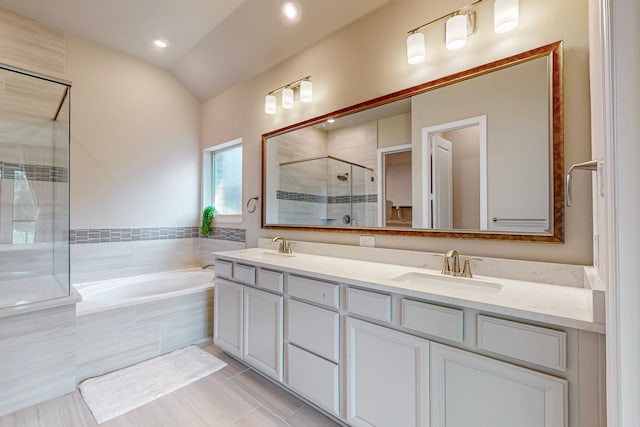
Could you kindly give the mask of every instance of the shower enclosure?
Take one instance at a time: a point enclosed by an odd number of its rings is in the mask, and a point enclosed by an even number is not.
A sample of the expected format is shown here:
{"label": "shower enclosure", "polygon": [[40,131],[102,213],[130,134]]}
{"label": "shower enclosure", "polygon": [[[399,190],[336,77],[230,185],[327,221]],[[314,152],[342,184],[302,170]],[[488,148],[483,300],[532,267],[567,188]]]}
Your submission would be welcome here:
{"label": "shower enclosure", "polygon": [[36,302],[69,295],[69,156],[70,138],[69,121],[70,115],[69,84],[11,67],[0,65],[0,308]]}
{"label": "shower enclosure", "polygon": [[346,225],[368,227],[376,225],[377,201],[375,175],[373,170],[364,166],[331,156],[323,156],[313,158],[282,163],[279,167],[279,185],[277,193],[279,219],[280,223],[307,225]]}

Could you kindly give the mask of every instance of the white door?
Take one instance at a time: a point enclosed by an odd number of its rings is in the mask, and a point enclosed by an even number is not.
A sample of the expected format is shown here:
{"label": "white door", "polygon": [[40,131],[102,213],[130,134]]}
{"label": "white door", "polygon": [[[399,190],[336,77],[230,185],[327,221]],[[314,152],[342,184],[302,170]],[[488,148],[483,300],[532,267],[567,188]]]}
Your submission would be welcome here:
{"label": "white door", "polygon": [[431,152],[432,156],[432,190],[431,199],[433,216],[432,221],[432,228],[439,229],[449,229],[453,228],[453,191],[452,168],[452,143],[439,135],[433,135],[432,148]]}
{"label": "white door", "polygon": [[567,425],[567,381],[544,374],[443,345],[431,343],[431,426],[443,427],[563,427]]}
{"label": "white door", "polygon": [[400,427],[427,427],[429,420],[428,408],[429,342],[424,339],[351,318],[346,319],[347,338],[346,342],[347,358],[346,372],[347,378],[347,422],[356,427]]}
{"label": "white door", "polygon": [[242,358],[242,302],[243,286],[216,277],[214,289],[214,343],[229,353]]}
{"label": "white door", "polygon": [[282,382],[283,362],[283,297],[253,288],[245,287],[244,294],[243,360],[250,364],[264,373]]}

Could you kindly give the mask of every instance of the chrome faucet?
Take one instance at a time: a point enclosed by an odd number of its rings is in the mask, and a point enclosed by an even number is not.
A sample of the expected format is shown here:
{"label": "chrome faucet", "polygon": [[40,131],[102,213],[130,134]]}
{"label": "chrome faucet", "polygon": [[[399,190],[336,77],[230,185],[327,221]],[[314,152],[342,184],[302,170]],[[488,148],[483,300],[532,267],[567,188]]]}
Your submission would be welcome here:
{"label": "chrome faucet", "polygon": [[276,236],[278,237],[273,238],[272,242],[279,242],[278,251],[279,253],[288,254],[292,254],[292,251],[291,242],[287,242],[285,238],[280,236]]}

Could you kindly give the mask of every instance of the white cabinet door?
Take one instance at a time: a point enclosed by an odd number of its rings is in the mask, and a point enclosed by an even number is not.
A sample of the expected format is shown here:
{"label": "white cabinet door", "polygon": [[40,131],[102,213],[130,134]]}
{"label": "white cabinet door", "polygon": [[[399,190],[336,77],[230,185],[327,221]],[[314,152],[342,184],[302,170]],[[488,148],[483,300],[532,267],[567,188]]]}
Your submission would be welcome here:
{"label": "white cabinet door", "polygon": [[428,407],[429,401],[428,394],[429,342],[424,339],[348,317],[346,321],[347,335],[346,345],[347,355],[347,422],[354,426],[398,427],[427,426],[429,421]]}
{"label": "white cabinet door", "polygon": [[431,420],[432,426],[445,427],[562,427],[567,425],[567,381],[544,374],[443,345],[431,343],[431,387],[430,392],[432,416]]}
{"label": "white cabinet door", "polygon": [[243,286],[216,277],[214,289],[214,342],[224,350],[238,357],[242,357],[242,304]]}
{"label": "white cabinet door", "polygon": [[250,364],[264,373],[282,382],[283,362],[283,297],[252,288],[244,287],[244,296],[243,359]]}

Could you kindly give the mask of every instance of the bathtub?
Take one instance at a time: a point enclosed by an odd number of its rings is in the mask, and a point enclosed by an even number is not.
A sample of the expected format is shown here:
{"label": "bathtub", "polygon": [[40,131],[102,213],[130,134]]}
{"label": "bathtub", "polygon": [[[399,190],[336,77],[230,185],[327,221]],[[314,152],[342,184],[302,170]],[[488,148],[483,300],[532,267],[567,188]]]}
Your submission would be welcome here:
{"label": "bathtub", "polygon": [[73,285],[83,298],[76,306],[76,339],[77,382],[134,364],[188,345],[210,342],[212,337],[213,317],[213,270],[192,269],[149,274],[84,283]]}
{"label": "bathtub", "polygon": [[213,288],[213,270],[192,269],[194,270],[185,270],[164,272],[82,283],[73,285],[82,297],[82,302],[77,305],[76,311],[78,316],[120,306],[125,306],[143,302],[169,298]]}

